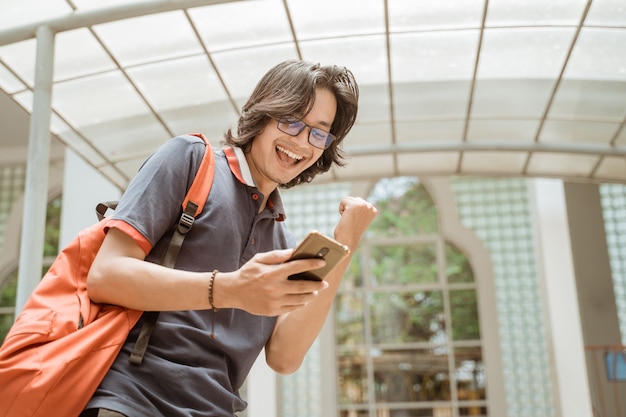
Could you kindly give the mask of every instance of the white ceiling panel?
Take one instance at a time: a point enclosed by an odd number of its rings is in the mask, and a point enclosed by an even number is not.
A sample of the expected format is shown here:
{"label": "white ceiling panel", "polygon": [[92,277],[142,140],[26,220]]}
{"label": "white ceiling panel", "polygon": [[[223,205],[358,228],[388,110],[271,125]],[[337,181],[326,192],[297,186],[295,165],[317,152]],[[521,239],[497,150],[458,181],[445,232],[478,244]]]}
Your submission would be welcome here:
{"label": "white ceiling panel", "polygon": [[481,0],[455,0],[434,2],[425,0],[395,0],[388,3],[390,32],[400,32],[449,29],[478,29],[481,25],[485,2]]}
{"label": "white ceiling panel", "polygon": [[471,84],[469,80],[463,81],[405,83],[393,82],[394,108],[396,120],[411,120],[428,118],[441,119],[455,119],[465,117],[468,109],[468,99],[470,95]]}
{"label": "white ceiling panel", "polygon": [[35,75],[36,49],[36,41],[33,39],[23,41],[0,47],[0,58],[4,64],[12,70],[25,83],[31,88],[33,87]]}
{"label": "white ceiling panel", "polygon": [[463,152],[461,168],[463,172],[472,175],[499,175],[497,174],[514,175],[523,171],[528,155],[524,152]]}
{"label": "white ceiling panel", "polygon": [[149,153],[172,136],[156,118],[151,112],[117,119],[99,124],[90,125],[82,128],[81,132],[113,163],[126,160],[130,158],[147,157]]}
{"label": "white ceiling panel", "polygon": [[3,65],[0,65],[0,87],[4,92],[8,94],[12,94],[16,93],[25,89],[26,87],[18,78]]}
{"label": "white ceiling panel", "polygon": [[202,48],[185,15],[181,10],[172,12],[163,13],[122,20],[95,26],[94,31],[111,52],[115,59],[124,67],[150,62],[158,61],[201,53]]}
{"label": "white ceiling panel", "polygon": [[385,32],[384,4],[383,0],[370,0],[366,1],[358,0],[318,0],[312,1],[288,0],[287,2],[291,15],[297,37],[302,40],[360,35],[376,33],[381,33]]}
{"label": "white ceiling panel", "polygon": [[518,143],[532,143],[534,140],[539,127],[539,122],[536,120],[518,120],[514,119],[488,120],[472,119],[469,123],[467,136],[467,140],[471,142],[511,141]]}
{"label": "white ceiling panel", "polygon": [[117,71],[55,84],[53,92],[53,106],[73,127],[78,128],[101,124],[109,121],[147,114],[150,110],[121,72]]}
{"label": "white ceiling panel", "polygon": [[216,145],[223,140],[224,132],[230,127],[235,128],[239,115],[229,102],[200,104],[168,110],[160,113],[164,122],[171,131],[173,136],[190,133],[202,133],[208,138],[210,142]]}
{"label": "white ceiling panel", "polygon": [[[86,0],[72,0],[72,3],[80,10],[91,10],[98,9],[102,8],[102,1]],[[108,7],[121,5],[128,4],[128,0],[105,0]],[[42,1],[48,1],[44,0]]]}
{"label": "white ceiling panel", "polygon": [[382,83],[384,84],[360,85],[359,90],[359,106],[357,118],[358,123],[383,122],[389,123],[391,117],[389,92],[387,83]]}
{"label": "white ceiling panel", "polygon": [[485,29],[477,75],[478,79],[552,79],[557,78],[563,67],[569,46],[575,33],[573,28],[513,28]]}
{"label": "white ceiling panel", "polygon": [[156,63],[128,69],[128,74],[144,96],[157,112],[179,108],[185,108],[202,104],[227,101],[228,97],[222,86],[218,77],[205,55],[200,55],[192,57]]}
{"label": "white ceiling panel", "polygon": [[489,11],[487,17],[487,26],[493,26],[552,25],[577,25],[582,16],[585,6],[586,0],[489,0]]}
{"label": "white ceiling panel", "polygon": [[333,169],[332,173],[335,178],[340,181],[346,181],[366,178],[367,179],[375,179],[384,176],[390,175],[390,173],[395,171],[394,159],[393,155],[373,155],[355,156],[350,156],[348,165],[339,169]]}
{"label": "white ceiling panel", "polygon": [[387,68],[388,64],[386,53],[386,39],[382,34],[372,36],[363,36],[345,39],[336,39],[312,41],[304,41],[300,43],[300,47],[303,59],[326,64],[337,63],[351,69],[356,79],[363,85],[376,85],[388,82]]}
{"label": "white ceiling panel", "polygon": [[28,112],[32,114],[33,102],[33,94],[30,90],[26,90],[13,95],[13,99],[24,109]]}
{"label": "white ceiling panel", "polygon": [[[115,63],[89,30],[85,28],[60,33],[56,36],[55,49],[55,56],[54,77],[55,81],[61,81],[97,73],[114,70],[117,68]],[[83,51],[79,55],[75,51]]]}
{"label": "white ceiling panel", "polygon": [[586,21],[586,24],[591,25],[599,25],[615,27],[616,26],[622,26],[626,20],[626,9],[623,0],[594,0],[591,5]]}
{"label": "white ceiling panel", "polygon": [[298,58],[294,44],[279,44],[281,45],[268,46],[246,49],[239,49],[226,52],[212,54],[218,71],[224,81],[230,94],[238,101],[239,107],[243,105],[256,85],[258,81],[263,74],[277,63],[284,60]]}
{"label": "white ceiling panel", "polygon": [[605,178],[617,181],[626,181],[626,159],[621,157],[607,156],[601,160],[600,164],[595,173],[596,177]]}
{"label": "white ceiling panel", "polygon": [[461,30],[457,31],[449,31],[390,35],[391,71],[393,82],[401,84],[422,81],[467,80],[472,78],[478,43],[479,32],[475,30]]}
{"label": "white ceiling panel", "polygon": [[573,178],[590,178],[592,173],[600,158],[596,156],[583,155],[577,154],[558,154],[537,152],[532,154],[527,169],[528,174],[538,176],[558,176],[563,170],[567,170]]}
{"label": "white ceiling panel", "polygon": [[57,115],[53,114],[51,118],[51,132],[56,135],[67,146],[79,155],[82,155],[92,166],[96,167],[101,166],[106,163],[106,159],[104,155],[93,146],[91,142],[87,141],[61,119]]}
{"label": "white ceiling panel", "polygon": [[[64,80],[100,72],[113,70],[117,68],[113,61],[97,41],[87,29],[83,28],[72,31],[62,32],[56,35],[55,39],[54,62],[54,80],[58,82]],[[33,39],[0,47],[0,58],[16,72],[31,88],[34,84],[36,61],[36,41]],[[76,51],[83,51],[78,55]]]}
{"label": "white ceiling panel", "polygon": [[602,160],[595,174],[597,177],[626,182],[626,158],[620,157],[606,157],[602,159]]}
{"label": "white ceiling panel", "polygon": [[208,50],[214,52],[239,48],[248,48],[253,46],[291,41],[293,38],[284,8],[281,0],[259,0],[246,3],[245,8],[237,2],[190,9],[189,14]]}
{"label": "white ceiling panel", "polygon": [[57,17],[66,16],[72,12],[72,8],[68,2],[64,0],[22,0],[16,1],[4,0],[0,5],[1,9],[0,18],[0,28],[7,29],[18,27],[32,22],[43,21]]}
{"label": "white ceiling panel", "polygon": [[434,142],[458,142],[463,136],[464,120],[428,120],[427,121],[405,122],[400,122],[396,123],[396,135],[397,143]]}
{"label": "white ceiling panel", "polygon": [[625,61],[626,53],[626,22],[622,22],[622,28],[583,28],[581,32],[563,77],[567,79],[582,79],[626,81],[626,65]]}
{"label": "white ceiling panel", "polygon": [[540,119],[547,108],[555,83],[554,79],[514,79],[500,80],[477,80],[475,85],[474,96],[472,103],[472,116],[478,117],[505,118],[518,117]]}
{"label": "white ceiling panel", "polygon": [[352,156],[349,166],[333,171],[324,181],[368,179],[398,175],[463,175],[546,176],[578,181],[626,181],[626,6],[623,0],[443,0],[435,2],[424,0],[324,0],[310,1],[288,0],[160,0],[95,2],[91,0],[26,0],[0,3],[0,89],[28,112],[33,108],[35,69],[46,67],[36,62],[37,22],[53,22],[55,37],[52,132],[122,189],[145,157],[172,135],[201,131],[216,145],[228,128],[235,127],[239,112],[260,77],[275,64],[286,59],[302,59],[346,66],[354,73],[361,91],[357,122],[343,145]]}
{"label": "white ceiling panel", "polygon": [[348,150],[356,148],[361,148],[371,146],[383,147],[393,144],[392,139],[391,126],[387,123],[356,123],[344,141],[344,147]]}
{"label": "white ceiling panel", "polygon": [[560,118],[591,118],[599,120],[610,120],[619,122],[623,120],[626,115],[626,83],[613,81],[579,80],[563,79],[560,84],[551,107],[549,117]]}
{"label": "white ceiling panel", "polygon": [[456,171],[459,161],[459,152],[424,152],[420,153],[414,152],[403,152],[397,156],[398,175],[444,175],[447,173],[452,173]]}
{"label": "white ceiling panel", "polygon": [[544,125],[539,138],[541,142],[546,143],[576,143],[585,144],[608,145],[619,128],[619,124],[615,123],[611,123],[579,120],[547,120]]}

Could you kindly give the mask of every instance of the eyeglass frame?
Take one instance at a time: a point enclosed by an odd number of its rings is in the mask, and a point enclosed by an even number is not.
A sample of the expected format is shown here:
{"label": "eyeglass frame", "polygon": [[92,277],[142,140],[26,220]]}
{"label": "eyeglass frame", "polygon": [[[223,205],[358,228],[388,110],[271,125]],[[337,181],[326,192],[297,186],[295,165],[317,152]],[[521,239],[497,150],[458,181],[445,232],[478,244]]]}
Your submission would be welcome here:
{"label": "eyeglass frame", "polygon": [[[298,136],[304,129],[308,127],[310,129],[307,137],[308,143],[317,148],[324,150],[329,148],[333,141],[337,139],[335,135],[323,129],[306,124],[304,121],[298,119],[282,118],[277,118],[277,128],[282,132],[293,137]],[[323,132],[326,136],[325,142],[323,147],[321,147],[312,142],[313,131],[318,132]],[[280,125],[292,125],[297,123],[301,123],[302,127],[295,134],[282,129]]]}

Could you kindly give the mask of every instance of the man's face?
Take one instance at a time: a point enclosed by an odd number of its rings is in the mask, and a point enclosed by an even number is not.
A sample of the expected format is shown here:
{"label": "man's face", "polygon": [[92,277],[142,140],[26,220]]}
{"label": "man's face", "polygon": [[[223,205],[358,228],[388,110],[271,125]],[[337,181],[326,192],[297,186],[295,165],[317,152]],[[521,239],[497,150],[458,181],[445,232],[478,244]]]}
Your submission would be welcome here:
{"label": "man's face", "polygon": [[[284,184],[289,182],[315,163],[324,151],[313,146],[308,142],[310,127],[306,127],[296,136],[291,136],[279,130],[275,119],[270,119],[263,131],[253,140],[250,151],[246,156],[253,176],[257,186],[266,196],[280,184]],[[316,92],[315,101],[312,109],[302,120],[306,125],[329,131],[334,120],[337,104],[334,95],[330,90],[318,88]]]}

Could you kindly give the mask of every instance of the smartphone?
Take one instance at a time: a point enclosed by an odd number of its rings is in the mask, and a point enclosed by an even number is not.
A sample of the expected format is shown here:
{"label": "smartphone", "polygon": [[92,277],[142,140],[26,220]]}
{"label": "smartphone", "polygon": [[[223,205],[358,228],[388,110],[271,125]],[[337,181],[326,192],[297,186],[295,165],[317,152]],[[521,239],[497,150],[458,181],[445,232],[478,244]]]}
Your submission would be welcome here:
{"label": "smartphone", "polygon": [[294,280],[309,280],[320,281],[342,260],[349,254],[349,248],[337,241],[315,230],[310,232],[302,242],[297,246],[289,260],[317,258],[324,259],[326,263],[324,267],[318,269],[306,271],[296,274],[290,275],[287,279]]}

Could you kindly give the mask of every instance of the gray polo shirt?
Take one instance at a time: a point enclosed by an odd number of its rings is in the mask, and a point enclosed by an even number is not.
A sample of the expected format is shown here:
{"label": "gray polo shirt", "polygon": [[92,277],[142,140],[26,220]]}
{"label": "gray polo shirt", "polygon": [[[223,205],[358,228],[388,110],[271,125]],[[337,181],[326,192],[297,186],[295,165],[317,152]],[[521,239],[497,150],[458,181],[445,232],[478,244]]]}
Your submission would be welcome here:
{"label": "gray polo shirt", "polygon": [[[132,330],[124,347],[89,404],[87,408],[108,408],[132,417],[191,416],[232,417],[247,406],[238,394],[249,371],[273,330],[276,318],[256,316],[237,309],[220,309],[216,314],[210,310],[161,312],[142,365],[131,365],[128,360],[143,320]],[[176,268],[194,271],[234,271],[259,252],[295,247],[295,239],[285,226],[282,203],[277,190],[270,195],[268,207],[258,214],[263,197],[254,184],[241,149],[228,147],[215,151],[215,178],[208,201],[185,240],[176,263]],[[118,228],[130,235],[148,254],[147,261],[159,262],[166,248],[187,189],[202,158],[204,147],[200,139],[192,136],[181,136],[166,142],[145,162],[121,199],[109,226]],[[210,338],[212,314],[215,314],[215,338]]]}

